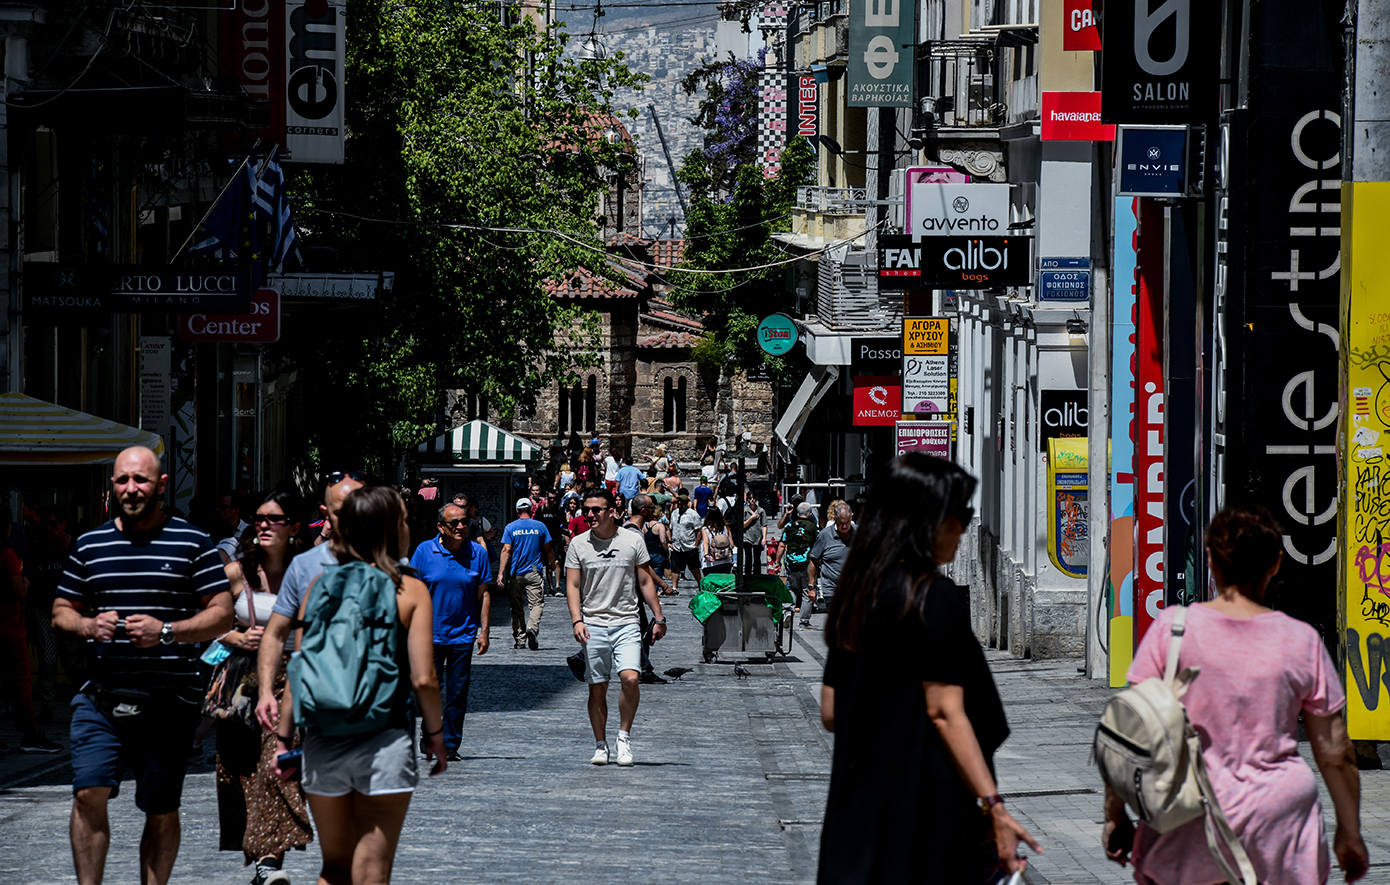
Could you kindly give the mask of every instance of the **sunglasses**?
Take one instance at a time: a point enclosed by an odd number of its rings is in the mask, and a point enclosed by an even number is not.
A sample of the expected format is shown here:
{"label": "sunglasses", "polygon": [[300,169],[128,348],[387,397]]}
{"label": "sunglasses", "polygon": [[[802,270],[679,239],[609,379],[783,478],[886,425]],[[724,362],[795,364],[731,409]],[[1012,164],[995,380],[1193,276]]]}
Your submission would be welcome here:
{"label": "sunglasses", "polygon": [[352,471],[348,472],[340,471],[334,471],[326,475],[326,483],[330,486],[336,485],[346,479],[352,479],[359,482],[366,483],[368,480],[368,473],[361,471]]}
{"label": "sunglasses", "polygon": [[581,508],[581,512],[592,515],[593,514],[597,514],[609,509],[606,505],[602,506],[588,507]]}
{"label": "sunglasses", "polygon": [[263,514],[257,513],[253,518],[253,524],[258,525],[262,523],[266,523],[272,525],[284,525],[290,520],[285,514]]}
{"label": "sunglasses", "polygon": [[461,518],[452,520],[445,521],[439,524],[452,528],[455,528],[467,521]]}

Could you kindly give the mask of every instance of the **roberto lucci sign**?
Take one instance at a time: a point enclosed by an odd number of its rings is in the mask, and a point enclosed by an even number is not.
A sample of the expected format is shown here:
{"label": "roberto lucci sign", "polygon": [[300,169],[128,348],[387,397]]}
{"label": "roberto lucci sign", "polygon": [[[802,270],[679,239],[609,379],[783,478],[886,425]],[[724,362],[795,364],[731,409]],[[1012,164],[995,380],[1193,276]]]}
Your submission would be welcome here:
{"label": "roberto lucci sign", "polygon": [[947,288],[956,289],[986,289],[1004,286],[1023,286],[1031,283],[1028,239],[1020,237],[924,237],[914,244],[912,236],[883,234],[878,237],[879,289]]}
{"label": "roberto lucci sign", "polygon": [[1208,4],[1190,0],[1109,0],[1104,6],[1104,51],[1102,55],[1102,122],[1122,124],[1173,124],[1202,123],[1215,114],[1218,79],[1216,35],[1220,26],[1220,14],[1213,14]]}
{"label": "roberto lucci sign", "polygon": [[245,268],[213,267],[208,268],[104,265],[71,266],[29,262],[24,269],[24,309],[26,313],[54,314],[171,312],[192,309],[211,312],[244,313],[249,309],[250,293],[249,271]]}

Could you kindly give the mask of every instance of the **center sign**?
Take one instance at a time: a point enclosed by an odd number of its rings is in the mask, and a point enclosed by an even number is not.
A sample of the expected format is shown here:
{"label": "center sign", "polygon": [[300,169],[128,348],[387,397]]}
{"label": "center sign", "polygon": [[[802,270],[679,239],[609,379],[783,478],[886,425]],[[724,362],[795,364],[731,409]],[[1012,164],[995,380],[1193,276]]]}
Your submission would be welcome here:
{"label": "center sign", "polygon": [[252,342],[267,343],[277,341],[280,335],[280,292],[271,288],[262,288],[257,290],[251,300],[249,314],[222,314],[208,313],[180,314],[178,318],[178,335],[182,340],[190,342]]}

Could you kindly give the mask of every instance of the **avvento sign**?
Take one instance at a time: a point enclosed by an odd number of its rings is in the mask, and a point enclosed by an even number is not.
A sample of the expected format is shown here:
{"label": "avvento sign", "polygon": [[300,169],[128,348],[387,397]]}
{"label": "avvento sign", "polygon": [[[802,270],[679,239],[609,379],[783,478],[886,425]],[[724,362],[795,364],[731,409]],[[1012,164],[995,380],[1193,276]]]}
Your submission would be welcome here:
{"label": "avvento sign", "polygon": [[1219,16],[1208,15],[1207,5],[1190,0],[1111,0],[1105,5],[1102,83],[1102,120],[1106,123],[1129,124],[1201,123],[1215,113],[1218,55],[1215,42],[1220,23]]}
{"label": "avvento sign", "polygon": [[916,242],[908,235],[879,235],[878,241],[879,289],[945,288],[960,289],[982,289],[1031,284],[1029,239],[1017,237],[930,237]]}
{"label": "avvento sign", "polygon": [[1008,233],[1010,202],[1010,186],[1006,184],[917,183],[912,185],[907,234],[924,237],[943,237],[967,234],[982,236],[1002,236]]}

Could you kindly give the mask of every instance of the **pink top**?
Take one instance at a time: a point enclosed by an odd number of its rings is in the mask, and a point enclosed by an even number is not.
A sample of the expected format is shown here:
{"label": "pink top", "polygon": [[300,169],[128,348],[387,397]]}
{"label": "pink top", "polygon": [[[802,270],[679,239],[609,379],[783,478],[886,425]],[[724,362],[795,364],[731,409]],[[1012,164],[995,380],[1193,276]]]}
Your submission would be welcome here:
{"label": "pink top", "polygon": [[[1223,812],[1248,853],[1260,882],[1266,885],[1305,885],[1328,880],[1329,856],[1314,774],[1297,752],[1297,722],[1300,711],[1324,717],[1341,709],[1347,702],[1336,669],[1314,628],[1276,611],[1240,619],[1202,605],[1190,606],[1178,667],[1199,666],[1203,669],[1184,697],[1189,717],[1203,741],[1204,759]],[[1140,823],[1133,853],[1136,883],[1161,885],[1203,885],[1225,881],[1207,846],[1202,818],[1162,835]],[[1163,676],[1175,608],[1169,608],[1148,628],[1127,675],[1130,683]]]}

